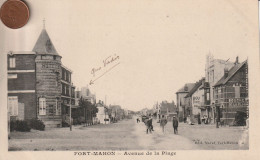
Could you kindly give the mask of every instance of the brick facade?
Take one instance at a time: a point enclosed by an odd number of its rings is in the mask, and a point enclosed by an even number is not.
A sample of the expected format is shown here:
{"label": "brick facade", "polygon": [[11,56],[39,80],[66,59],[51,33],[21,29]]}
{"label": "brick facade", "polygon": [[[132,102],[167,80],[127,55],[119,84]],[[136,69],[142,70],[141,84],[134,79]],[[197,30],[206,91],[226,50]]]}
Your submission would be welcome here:
{"label": "brick facade", "polygon": [[[8,59],[7,57],[8,70],[28,70],[35,69],[35,53],[33,52],[20,52],[18,55],[17,52],[13,52],[15,53],[9,54],[7,55]],[[14,68],[10,68],[10,64],[9,59],[10,57],[14,57],[16,60],[16,67]]]}
{"label": "brick facade", "polygon": [[[18,103],[20,103],[24,104],[24,119],[27,120],[34,118],[36,118],[37,114],[36,116],[36,97],[34,93],[9,93],[8,96],[17,96],[18,98]],[[18,110],[19,112],[19,109]]]}
{"label": "brick facade", "polygon": [[220,82],[214,86],[214,94],[215,104],[216,108],[219,110],[219,114],[220,120],[224,122],[223,123],[232,125],[235,119],[236,112],[238,111],[247,112],[248,108],[248,79],[247,81],[248,76],[247,61],[246,61],[241,64],[237,64],[227,73],[227,77],[224,76]]}
{"label": "brick facade", "polygon": [[[72,96],[71,102],[75,105],[75,88],[71,82],[71,77],[72,71],[61,65],[61,58],[54,47],[45,29],[43,29],[34,47],[32,52],[9,52],[7,60],[8,62],[8,96],[14,96],[10,98],[10,108],[16,108],[11,112],[16,112],[12,118],[13,119],[20,119],[29,120],[33,118],[39,118],[44,122],[46,126],[55,127],[61,126],[63,117],[62,112],[62,106],[66,106],[66,110]],[[62,86],[66,86],[66,94],[65,94]],[[18,105],[18,113],[15,111]],[[68,101],[64,105],[64,100]]]}
{"label": "brick facade", "polygon": [[[42,55],[38,55],[35,60],[36,64],[36,80],[37,78],[36,89],[37,99],[42,98],[46,98],[46,115],[39,115],[40,118],[45,118],[49,116],[58,115],[60,115],[60,121],[61,119],[60,111],[60,107],[61,99],[60,101],[61,93],[61,87],[60,76],[61,68],[60,57],[56,57],[55,61],[53,55],[44,55],[44,58]],[[55,110],[57,106],[58,110]]]}
{"label": "brick facade", "polygon": [[8,90],[35,90],[35,81],[36,83],[35,77],[35,73],[33,72],[31,73],[10,73],[12,74],[16,74],[17,76],[17,78],[13,79],[9,79],[8,82]]}

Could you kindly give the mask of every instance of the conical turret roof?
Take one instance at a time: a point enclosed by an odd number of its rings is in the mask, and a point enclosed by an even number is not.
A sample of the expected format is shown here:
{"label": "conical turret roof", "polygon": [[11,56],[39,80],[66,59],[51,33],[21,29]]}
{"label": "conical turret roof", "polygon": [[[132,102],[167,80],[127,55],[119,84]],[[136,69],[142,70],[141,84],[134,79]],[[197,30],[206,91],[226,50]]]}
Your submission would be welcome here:
{"label": "conical turret roof", "polygon": [[44,29],[43,29],[33,49],[34,52],[36,52],[36,54],[43,54],[54,55],[58,55],[59,57],[59,55],[56,50],[46,30]]}

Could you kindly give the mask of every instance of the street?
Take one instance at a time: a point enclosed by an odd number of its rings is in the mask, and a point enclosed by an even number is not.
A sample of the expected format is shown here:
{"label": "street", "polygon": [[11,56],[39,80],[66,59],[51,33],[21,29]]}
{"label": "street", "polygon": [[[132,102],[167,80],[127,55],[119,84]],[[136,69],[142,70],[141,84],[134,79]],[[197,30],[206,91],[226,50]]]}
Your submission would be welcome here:
{"label": "street", "polygon": [[154,118],[153,123],[155,131],[151,134],[146,134],[146,128],[143,122],[137,123],[135,117],[134,119],[124,120],[111,124],[102,124],[85,127],[83,125],[77,126],[73,126],[73,130],[71,131],[67,128],[56,128],[46,129],[45,131],[31,130],[31,132],[11,132],[11,138],[9,141],[9,151],[24,150],[99,150],[173,150],[197,150],[234,149],[248,149],[248,130],[241,127],[227,127],[217,128],[213,125],[191,125],[180,123],[179,128],[179,135],[174,134],[171,122],[167,122],[165,133],[163,133],[159,125]]}

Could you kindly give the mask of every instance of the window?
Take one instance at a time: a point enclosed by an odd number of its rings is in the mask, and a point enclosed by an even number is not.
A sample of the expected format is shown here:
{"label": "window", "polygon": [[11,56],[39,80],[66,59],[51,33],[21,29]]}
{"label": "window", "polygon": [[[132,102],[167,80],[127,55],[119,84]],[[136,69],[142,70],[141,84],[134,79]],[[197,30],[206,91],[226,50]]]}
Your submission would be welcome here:
{"label": "window", "polygon": [[39,98],[39,115],[46,115],[46,99],[44,98]]}
{"label": "window", "polygon": [[67,89],[65,84],[64,86],[65,96],[67,93]]}
{"label": "window", "polygon": [[56,115],[59,115],[59,105],[57,97],[56,100]]}
{"label": "window", "polygon": [[210,99],[210,93],[208,91],[206,95],[206,100],[209,101]]}
{"label": "window", "polygon": [[70,87],[68,86],[66,86],[66,94],[70,96]]}
{"label": "window", "polygon": [[66,85],[62,84],[62,94],[65,95],[65,86]]}
{"label": "window", "polygon": [[64,71],[64,80],[67,80],[66,73],[66,71]]}
{"label": "window", "polygon": [[240,98],[240,86],[235,86],[235,98]]}
{"label": "window", "polygon": [[15,58],[14,57],[10,57],[9,60],[9,67],[11,68],[15,68],[16,66],[15,62]]}
{"label": "window", "polygon": [[213,79],[215,78],[214,75],[214,69],[212,72],[212,82],[216,81]]}
{"label": "window", "polygon": [[61,79],[63,79],[63,69],[61,69]]}
{"label": "window", "polygon": [[16,79],[17,78],[17,74],[8,74],[8,79]]}
{"label": "window", "polygon": [[12,96],[8,97],[8,110],[10,114],[10,116],[18,116],[18,97],[16,96]]}
{"label": "window", "polygon": [[69,81],[69,72],[66,71],[66,81],[70,82]]}

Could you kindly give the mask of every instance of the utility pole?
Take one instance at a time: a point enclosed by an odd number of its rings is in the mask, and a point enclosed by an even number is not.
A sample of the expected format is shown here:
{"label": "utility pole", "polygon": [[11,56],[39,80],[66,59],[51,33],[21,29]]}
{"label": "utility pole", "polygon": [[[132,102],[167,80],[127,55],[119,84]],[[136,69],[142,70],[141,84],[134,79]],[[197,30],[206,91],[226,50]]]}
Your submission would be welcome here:
{"label": "utility pole", "polygon": [[10,117],[9,106],[8,109],[8,139],[12,138],[10,136],[10,126],[11,122],[10,119],[11,121]]}
{"label": "utility pole", "polygon": [[72,116],[71,109],[71,105],[72,101],[71,103],[72,93],[72,85],[71,87],[72,83],[71,85],[71,78],[70,80],[70,131],[72,131],[72,121],[71,114]]}
{"label": "utility pole", "polygon": [[107,96],[105,94],[105,107],[107,104]]}

